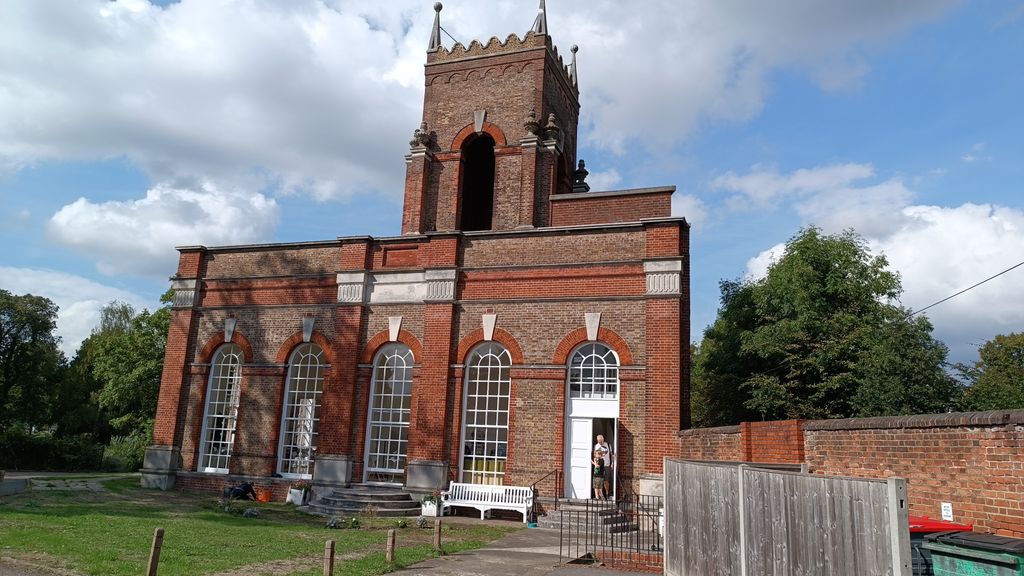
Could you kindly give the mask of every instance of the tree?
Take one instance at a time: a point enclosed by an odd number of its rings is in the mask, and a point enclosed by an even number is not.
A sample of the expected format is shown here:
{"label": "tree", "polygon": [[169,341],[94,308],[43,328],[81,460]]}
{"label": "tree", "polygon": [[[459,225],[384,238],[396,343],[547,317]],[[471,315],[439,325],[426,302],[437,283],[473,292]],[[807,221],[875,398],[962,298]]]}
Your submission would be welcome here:
{"label": "tree", "polygon": [[871,346],[861,357],[856,372],[860,385],[852,399],[853,416],[874,416],[949,412],[957,407],[961,392],[958,383],[945,369],[945,362],[948,352],[947,346],[931,337],[932,325],[924,316],[910,318],[901,310],[893,308],[885,311],[888,317],[879,328],[878,333],[870,338]]}
{"label": "tree", "polygon": [[979,359],[971,365],[958,364],[957,369],[968,385],[964,395],[962,406],[969,410],[1024,409],[1024,333],[1012,333],[1008,335],[998,335],[981,346],[979,350]]}
{"label": "tree", "polygon": [[101,312],[101,325],[89,338],[82,350],[88,350],[88,360],[92,368],[92,374],[101,384],[98,396],[99,405],[105,410],[115,431],[121,434],[131,434],[149,427],[155,414],[170,315],[169,308],[163,307],[151,313],[146,310],[137,313],[130,305],[120,302],[111,302]]}
{"label": "tree", "polygon": [[30,427],[45,424],[49,416],[50,401],[55,389],[54,384],[61,376],[64,358],[58,347],[59,339],[54,333],[58,308],[53,302],[43,297],[29,294],[18,296],[0,288],[0,432],[15,420]]}
{"label": "tree", "polygon": [[711,399],[708,421],[717,424],[734,423],[742,419],[825,418],[915,412],[948,405],[953,384],[943,371],[946,348],[930,336],[931,327],[925,318],[912,319],[906,311],[892,304],[901,291],[898,275],[888,270],[884,256],[871,256],[863,239],[851,230],[830,236],[813,227],[802,230],[787,242],[784,256],[770,266],[765,278],[722,283],[722,303],[717,320],[706,332],[696,368]]}

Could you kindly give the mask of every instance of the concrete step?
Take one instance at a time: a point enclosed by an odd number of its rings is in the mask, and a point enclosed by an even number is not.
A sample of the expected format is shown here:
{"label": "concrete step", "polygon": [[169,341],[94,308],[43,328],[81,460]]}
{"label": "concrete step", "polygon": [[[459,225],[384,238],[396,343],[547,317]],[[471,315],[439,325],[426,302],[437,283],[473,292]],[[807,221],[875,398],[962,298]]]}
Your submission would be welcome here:
{"label": "concrete step", "polygon": [[[311,504],[307,507],[307,512],[323,516],[336,517],[350,517],[363,515],[365,512],[365,507],[324,506],[317,504]],[[385,509],[378,509],[376,513],[377,517],[415,517],[420,515],[421,510],[418,504],[415,508]]]}
{"label": "concrete step", "polygon": [[309,512],[327,516],[358,516],[366,513],[368,507],[372,507],[376,515],[382,517],[409,517],[421,515],[421,502],[412,498],[411,494],[398,487],[367,485],[356,484],[348,488],[333,489],[331,493],[311,503],[307,508]]}

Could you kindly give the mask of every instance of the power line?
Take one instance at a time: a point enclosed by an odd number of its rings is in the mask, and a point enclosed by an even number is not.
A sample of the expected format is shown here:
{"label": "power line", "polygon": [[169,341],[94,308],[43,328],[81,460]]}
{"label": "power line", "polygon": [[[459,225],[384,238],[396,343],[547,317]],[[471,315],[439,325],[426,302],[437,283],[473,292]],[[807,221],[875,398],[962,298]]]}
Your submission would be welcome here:
{"label": "power line", "polygon": [[909,314],[909,316],[914,316],[930,308],[947,301],[983,284],[1008,272],[1023,265],[1024,265],[1024,261],[1022,261],[1009,268],[1002,271],[973,285],[958,292],[922,308]]}

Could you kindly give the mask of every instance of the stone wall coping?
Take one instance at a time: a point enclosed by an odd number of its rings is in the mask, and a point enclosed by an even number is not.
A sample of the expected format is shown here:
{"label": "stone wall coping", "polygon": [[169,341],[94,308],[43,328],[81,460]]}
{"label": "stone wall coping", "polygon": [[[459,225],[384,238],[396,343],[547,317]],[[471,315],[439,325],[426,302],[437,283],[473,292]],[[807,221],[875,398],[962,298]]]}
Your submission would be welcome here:
{"label": "stone wall coping", "polygon": [[312,241],[277,243],[261,243],[217,246],[213,247],[176,247],[177,250],[182,251],[189,249],[200,249],[210,252],[223,252],[264,250],[268,249],[277,250],[330,247],[339,245],[339,240],[322,240],[320,241]]}
{"label": "stone wall coping", "polygon": [[876,429],[923,428],[939,428],[1017,425],[1024,425],[1024,410],[998,410],[994,411],[972,412],[903,416],[877,417],[809,421],[803,423],[804,431],[830,431]]}
{"label": "stone wall coping", "polygon": [[677,190],[675,185],[665,186],[630,189],[592,192],[583,192],[559,194],[550,196],[550,202],[587,199],[617,197],[623,196],[656,194],[667,193],[671,194]]}
{"label": "stone wall coping", "polygon": [[700,436],[723,434],[740,434],[740,425],[728,425],[724,426],[705,428],[698,428],[681,430],[677,433],[677,437]]}

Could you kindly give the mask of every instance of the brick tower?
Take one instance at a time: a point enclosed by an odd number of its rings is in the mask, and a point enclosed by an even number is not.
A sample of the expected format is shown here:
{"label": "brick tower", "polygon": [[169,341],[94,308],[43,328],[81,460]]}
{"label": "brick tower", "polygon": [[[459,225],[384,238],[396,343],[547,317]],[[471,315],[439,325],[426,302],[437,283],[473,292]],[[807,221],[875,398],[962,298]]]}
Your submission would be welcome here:
{"label": "brick tower", "polygon": [[532,29],[521,39],[513,33],[502,42],[494,36],[486,45],[474,40],[467,48],[458,43],[448,50],[440,44],[440,6],[437,2],[432,36],[427,55],[422,125],[415,131],[408,156],[402,234],[442,231],[504,230],[546,226],[551,222],[547,202],[552,195],[571,192],[579,112],[578,90],[575,69],[575,45],[572,64],[564,65],[548,34],[543,4]]}

